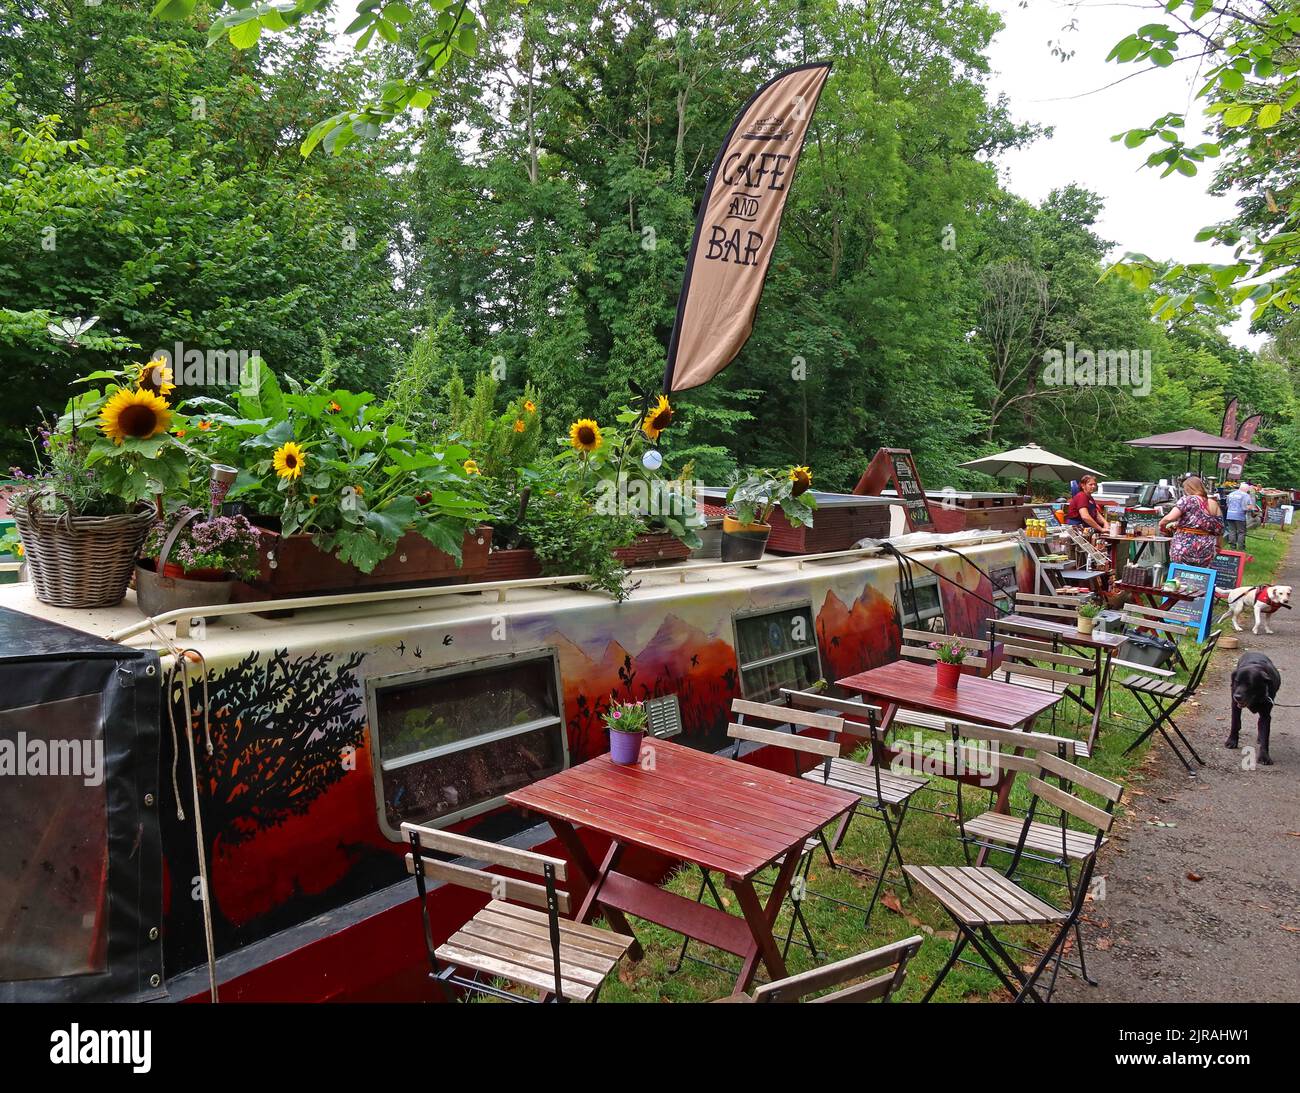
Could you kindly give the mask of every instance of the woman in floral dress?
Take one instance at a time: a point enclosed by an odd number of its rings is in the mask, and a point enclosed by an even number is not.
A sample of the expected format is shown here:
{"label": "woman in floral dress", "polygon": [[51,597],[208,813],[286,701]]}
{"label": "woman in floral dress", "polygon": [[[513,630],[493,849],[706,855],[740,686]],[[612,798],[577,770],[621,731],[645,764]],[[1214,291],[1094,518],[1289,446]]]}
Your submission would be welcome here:
{"label": "woman in floral dress", "polygon": [[1159,528],[1163,532],[1176,525],[1169,551],[1170,561],[1204,567],[1211,565],[1219,549],[1224,526],[1222,511],[1218,501],[1208,496],[1203,482],[1199,477],[1191,476],[1183,484],[1184,494],[1175,507],[1159,521]]}

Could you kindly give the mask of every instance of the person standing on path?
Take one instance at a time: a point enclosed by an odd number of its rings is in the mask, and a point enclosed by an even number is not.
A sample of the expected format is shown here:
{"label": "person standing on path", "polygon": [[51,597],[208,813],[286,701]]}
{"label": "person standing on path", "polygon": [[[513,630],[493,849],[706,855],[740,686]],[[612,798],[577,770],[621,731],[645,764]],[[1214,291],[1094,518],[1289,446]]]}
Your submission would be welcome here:
{"label": "person standing on path", "polygon": [[1254,502],[1246,484],[1243,482],[1227,495],[1225,516],[1226,530],[1226,541],[1231,548],[1240,551],[1245,551],[1248,514],[1254,509]]}

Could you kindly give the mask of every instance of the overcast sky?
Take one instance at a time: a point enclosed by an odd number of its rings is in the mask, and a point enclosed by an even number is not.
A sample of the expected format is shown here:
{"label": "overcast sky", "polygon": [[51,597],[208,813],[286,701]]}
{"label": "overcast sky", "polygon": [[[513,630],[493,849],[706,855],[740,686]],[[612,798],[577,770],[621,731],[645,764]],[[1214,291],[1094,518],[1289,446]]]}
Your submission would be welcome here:
{"label": "overcast sky", "polygon": [[[1143,23],[1160,20],[1161,5],[1150,0],[1029,0],[1024,7],[1016,0],[990,0],[1007,25],[993,43],[990,58],[993,90],[1007,94],[1015,119],[1053,126],[1055,135],[999,159],[1005,185],[1024,198],[1038,203],[1054,188],[1074,181],[1106,199],[1098,234],[1117,243],[1113,258],[1134,250],[1158,258],[1227,261],[1230,251],[1193,240],[1198,228],[1230,217],[1235,209],[1231,197],[1214,197],[1204,192],[1215,163],[1209,160],[1195,177],[1172,175],[1161,180],[1160,171],[1141,167],[1146,151],[1156,148],[1154,141],[1136,151],[1110,140],[1114,133],[1144,125],[1170,109],[1188,113],[1187,142],[1202,140],[1191,132],[1201,121],[1200,103],[1193,100],[1196,62],[1179,62],[1167,69],[1148,71],[1110,87],[1139,67],[1104,62],[1112,46]],[[1234,341],[1255,346],[1260,339],[1249,335],[1245,318],[1230,330]],[[1051,53],[1051,42],[1075,53],[1065,63]]]}

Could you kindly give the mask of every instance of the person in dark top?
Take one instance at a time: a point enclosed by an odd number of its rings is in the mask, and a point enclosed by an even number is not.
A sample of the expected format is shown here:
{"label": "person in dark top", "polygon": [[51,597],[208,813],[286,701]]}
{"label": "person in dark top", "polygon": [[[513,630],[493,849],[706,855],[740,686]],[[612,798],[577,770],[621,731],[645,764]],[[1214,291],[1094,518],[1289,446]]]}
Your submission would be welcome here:
{"label": "person in dark top", "polygon": [[1079,481],[1079,490],[1070,500],[1067,511],[1067,524],[1077,526],[1084,525],[1100,531],[1105,531],[1105,525],[1100,512],[1100,508],[1092,498],[1098,487],[1098,482],[1093,475],[1085,475]]}

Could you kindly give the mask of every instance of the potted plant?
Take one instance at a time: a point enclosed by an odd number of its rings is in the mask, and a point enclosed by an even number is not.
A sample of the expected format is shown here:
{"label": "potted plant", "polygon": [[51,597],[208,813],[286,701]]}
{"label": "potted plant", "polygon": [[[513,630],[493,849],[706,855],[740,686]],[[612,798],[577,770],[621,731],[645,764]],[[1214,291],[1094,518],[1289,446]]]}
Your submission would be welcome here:
{"label": "potted plant", "polygon": [[936,652],[936,682],[939,687],[951,689],[957,687],[961,676],[965,671],[964,659],[966,654],[966,649],[961,637],[953,637],[940,642],[931,643],[930,648]]}
{"label": "potted plant", "polygon": [[1076,611],[1077,628],[1081,634],[1093,634],[1096,618],[1102,610],[1102,606],[1095,602],[1090,601],[1078,604]]}
{"label": "potted plant", "polygon": [[480,524],[487,514],[473,480],[480,472],[468,449],[457,443],[436,444],[419,441],[396,417],[396,408],[367,393],[299,387],[283,392],[271,370],[259,361],[257,391],[241,392],[232,403],[197,398],[186,404],[207,414],[196,435],[207,460],[242,468],[227,496],[229,503],[252,507],[261,530],[261,566],[256,582],[265,595],[280,596],[357,587],[470,579],[485,572],[492,528]]}
{"label": "potted plant", "polygon": [[816,503],[809,493],[813,476],[807,467],[797,466],[783,472],[763,471],[734,474],[726,496],[726,504],[734,509],[734,516],[724,516],[721,550],[722,561],[751,561],[761,557],[771,531],[770,517],[778,507],[792,527],[812,526]]}
{"label": "potted plant", "polygon": [[136,567],[137,604],[146,615],[154,616],[174,609],[228,603],[233,596],[236,582],[253,580],[259,572],[259,531],[242,515],[203,518],[203,513],[196,509],[182,509],[170,523],[160,521],[150,530],[142,550],[143,557]]}
{"label": "potted plant", "polygon": [[637,703],[628,703],[612,699],[603,719],[610,733],[610,755],[613,762],[620,765],[635,765],[638,761],[641,743],[645,733],[648,718],[644,707]]}
{"label": "potted plant", "polygon": [[185,418],[175,412],[166,397],[172,389],[170,370],[158,361],[124,370],[95,372],[78,382],[110,381],[74,397],[54,430],[40,428],[37,455],[40,473],[25,478],[23,491],[14,499],[13,514],[24,547],[28,571],[35,594],[43,602],[59,607],[86,608],[114,606],[123,599],[138,551],[159,510],[163,493],[186,486],[190,453],[173,429],[183,430]]}

